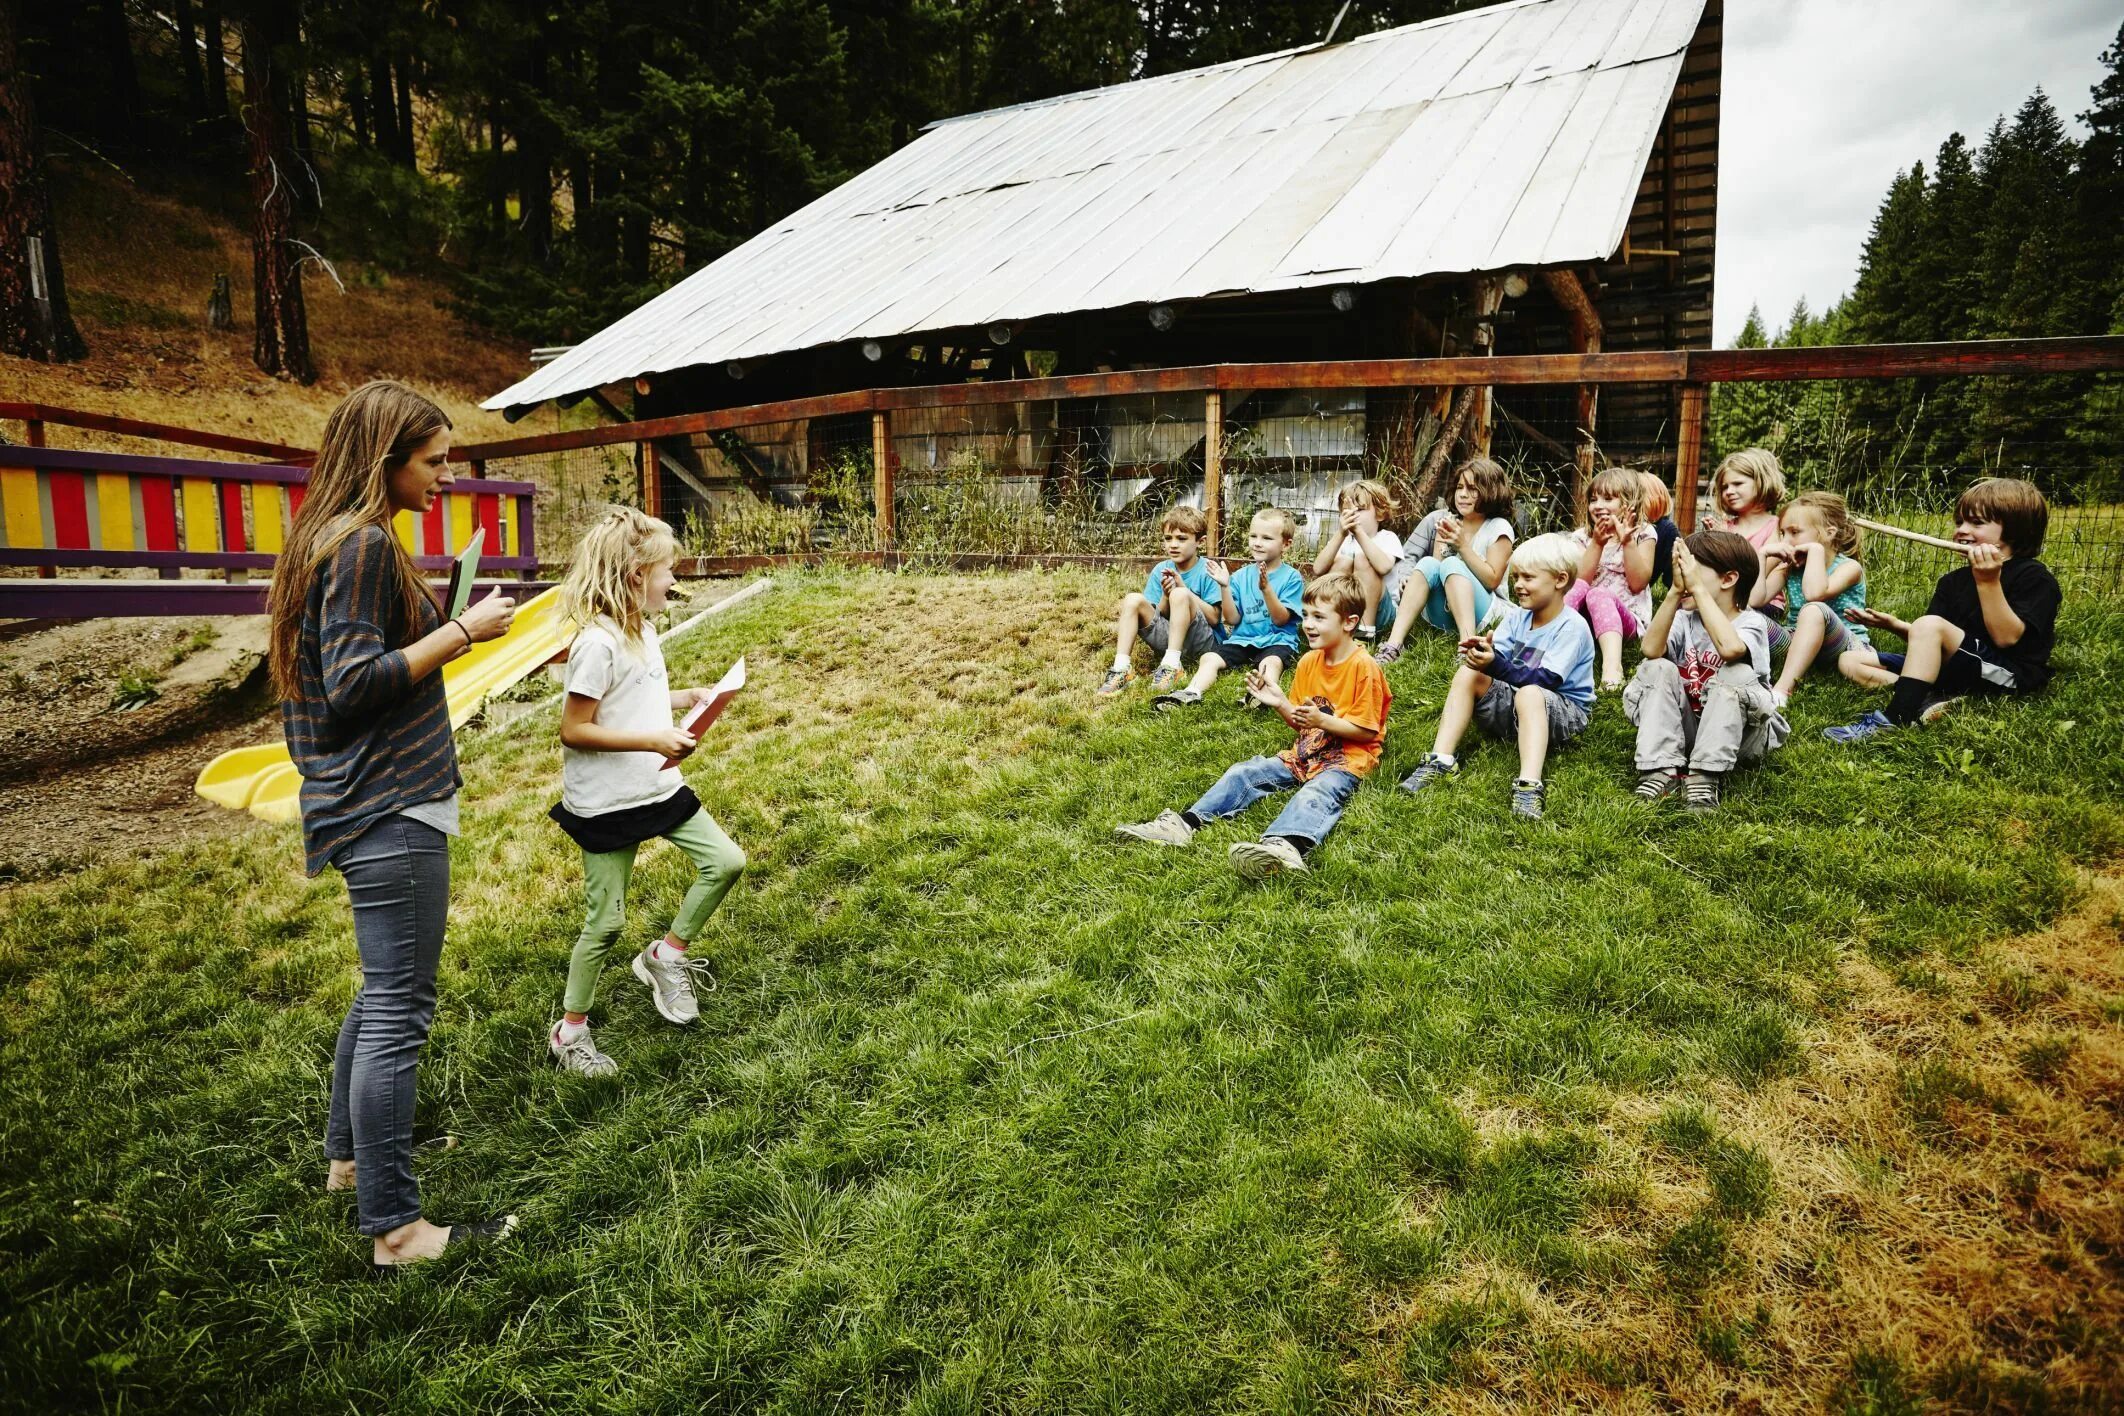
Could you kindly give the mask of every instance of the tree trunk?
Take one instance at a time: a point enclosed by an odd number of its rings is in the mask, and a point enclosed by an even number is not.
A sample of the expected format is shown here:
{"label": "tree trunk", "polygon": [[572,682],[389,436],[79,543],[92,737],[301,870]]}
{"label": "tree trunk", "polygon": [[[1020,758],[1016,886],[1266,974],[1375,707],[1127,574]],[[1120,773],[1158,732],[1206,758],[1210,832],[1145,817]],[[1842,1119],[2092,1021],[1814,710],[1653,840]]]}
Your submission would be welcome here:
{"label": "tree trunk", "polygon": [[0,0],[0,352],[48,362],[67,362],[85,357],[88,350],[72,319],[66,297],[58,240],[38,149],[30,83],[18,60],[18,0]]}
{"label": "tree trunk", "polygon": [[289,94],[290,147],[295,160],[291,176],[298,190],[299,199],[312,217],[322,214],[321,180],[316,165],[312,134],[307,105],[307,68],[292,62],[301,53],[299,38],[286,63]]}
{"label": "tree trunk", "polygon": [[295,229],[294,159],[284,125],[289,109],[288,55],[294,47],[289,15],[280,4],[269,0],[241,21],[242,47],[253,215],[255,363],[263,372],[309,384],[317,379],[309,345]]}
{"label": "tree trunk", "polygon": [[201,11],[201,29],[205,47],[206,115],[217,120],[228,116],[228,80],[222,11],[216,0],[203,0]]}
{"label": "tree trunk", "polygon": [[488,177],[492,234],[494,240],[501,241],[507,229],[507,199],[508,179],[499,99],[490,106],[489,121],[490,158]]}
{"label": "tree trunk", "polygon": [[139,132],[140,97],[137,73],[123,0],[103,0],[98,9],[100,43],[104,52],[111,88],[106,96],[116,115],[126,141],[131,142]]}
{"label": "tree trunk", "polygon": [[550,252],[552,239],[552,198],[551,151],[546,120],[537,107],[537,100],[547,97],[545,40],[542,33],[534,36],[529,45],[526,81],[528,94],[520,116],[516,164],[520,218],[531,255],[543,265]]}
{"label": "tree trunk", "polygon": [[396,109],[388,61],[380,53],[371,57],[369,91],[374,122],[375,146],[381,155],[395,160],[398,150],[395,123]]}
{"label": "tree trunk", "polygon": [[178,45],[182,60],[188,113],[195,117],[208,116],[205,82],[191,0],[173,0]]}
{"label": "tree trunk", "polygon": [[364,81],[358,72],[343,83],[343,91],[357,147],[366,148],[370,145],[369,128],[369,111]]}
{"label": "tree trunk", "polygon": [[399,146],[396,154],[400,163],[409,168],[417,168],[417,147],[411,96],[412,65],[409,60],[401,59],[394,62],[397,81],[397,98],[396,133]]}

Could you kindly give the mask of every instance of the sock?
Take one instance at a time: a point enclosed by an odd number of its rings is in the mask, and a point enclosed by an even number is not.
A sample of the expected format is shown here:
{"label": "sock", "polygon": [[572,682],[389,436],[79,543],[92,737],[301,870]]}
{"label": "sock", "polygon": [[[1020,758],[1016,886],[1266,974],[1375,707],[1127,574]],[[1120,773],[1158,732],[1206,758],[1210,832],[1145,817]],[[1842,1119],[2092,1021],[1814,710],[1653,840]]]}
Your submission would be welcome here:
{"label": "sock", "polygon": [[1181,667],[1181,655],[1179,649],[1171,649],[1161,659],[1161,668],[1177,669]]}
{"label": "sock", "polygon": [[666,940],[659,940],[652,948],[652,958],[658,961],[669,962],[687,957],[686,951],[683,947],[675,948]]}
{"label": "sock", "polygon": [[554,1036],[564,1045],[569,1044],[579,1039],[588,1029],[587,1021],[576,1023],[568,1022],[565,1018],[554,1028]]}
{"label": "sock", "polygon": [[1127,654],[1117,653],[1112,664],[1112,669],[1116,671],[1127,671],[1130,666],[1130,659]]}
{"label": "sock", "polygon": [[1188,825],[1191,830],[1201,830],[1204,824],[1204,820],[1194,812],[1190,810],[1181,813],[1181,819]]}
{"label": "sock", "polygon": [[1925,701],[1935,687],[1933,683],[1904,676],[1899,677],[1885,713],[1891,722],[1906,726],[1917,722],[1925,705]]}
{"label": "sock", "polygon": [[1452,753],[1440,753],[1434,751],[1433,756],[1439,763],[1447,767],[1451,767],[1457,764],[1457,755]]}
{"label": "sock", "polygon": [[1515,778],[1513,784],[1515,788],[1538,788],[1543,785],[1541,779]]}
{"label": "sock", "polygon": [[1281,839],[1291,845],[1302,858],[1314,848],[1317,843],[1310,839],[1301,836],[1289,835],[1281,836],[1264,836],[1264,842]]}

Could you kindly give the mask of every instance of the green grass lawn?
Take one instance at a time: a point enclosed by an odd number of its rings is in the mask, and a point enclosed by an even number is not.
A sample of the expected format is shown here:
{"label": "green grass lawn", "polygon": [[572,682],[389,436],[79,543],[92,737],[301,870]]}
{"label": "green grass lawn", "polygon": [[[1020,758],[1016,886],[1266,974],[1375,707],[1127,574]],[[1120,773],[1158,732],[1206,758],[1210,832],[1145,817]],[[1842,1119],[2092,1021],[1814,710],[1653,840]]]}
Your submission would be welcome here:
{"label": "green grass lawn", "polygon": [[[552,715],[460,739],[468,787],[440,1012],[421,1076],[421,1134],[459,1137],[419,1162],[431,1217],[517,1211],[525,1227],[509,1247],[370,1284],[348,1204],[318,1189],[331,1041],[357,975],[338,877],[302,880],[295,829],[276,827],[0,894],[0,1407],[18,1410],[1290,1411],[1422,1409],[1496,1401],[1716,1404],[1723,1392],[1799,1409],[1914,1410],[1925,1400],[2095,1406],[2119,1390],[2116,1180],[2123,1003],[2112,974],[2021,962],[2007,941],[2075,915],[2122,845],[2124,615],[2071,606],[2055,688],[2030,704],[1978,705],[1864,751],[1818,739],[1867,705],[1844,685],[1811,680],[1795,703],[1795,741],[1708,821],[1645,813],[1630,800],[1629,730],[1614,699],[1552,767],[1548,822],[1508,816],[1509,750],[1477,744],[1459,781],[1416,801],[1389,789],[1426,749],[1451,665],[1440,636],[1396,666],[1386,762],[1302,880],[1247,886],[1223,853],[1270,810],[1206,830],[1187,853],[1116,843],[1112,825],[1185,805],[1231,761],[1287,742],[1280,722],[1234,711],[1227,686],[1185,719],[1091,701],[1118,583],[1086,572],[975,577],[798,574],[673,649],[673,682],[708,681],[744,652],[752,682],[686,775],[753,864],[702,942],[722,981],[690,1031],[667,1027],[617,966],[593,1016],[617,1079],[559,1076],[543,1050],[581,905],[574,849],[543,815],[559,788]],[[2060,1251],[2036,1285],[2064,1318],[2026,1339],[1948,1316],[1941,1347],[1910,1314],[1949,1311],[1917,1278],[1925,1245],[1990,1227]],[[682,886],[681,857],[655,845],[636,874],[632,937],[659,931]],[[2047,1229],[1965,1178],[2023,1155],[2053,1206]],[[1987,1058],[2023,1035],[2056,1041],[2004,1081]]]}

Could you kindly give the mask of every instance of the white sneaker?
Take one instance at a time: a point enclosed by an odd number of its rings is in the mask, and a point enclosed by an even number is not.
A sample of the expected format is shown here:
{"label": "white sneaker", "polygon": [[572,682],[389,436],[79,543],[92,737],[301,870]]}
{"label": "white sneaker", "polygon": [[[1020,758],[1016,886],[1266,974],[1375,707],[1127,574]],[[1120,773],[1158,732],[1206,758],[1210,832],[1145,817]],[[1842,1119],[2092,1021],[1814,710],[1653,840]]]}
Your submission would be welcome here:
{"label": "white sneaker", "polygon": [[587,1023],[572,1041],[563,1042],[560,1033],[561,1024],[557,1022],[549,1032],[549,1050],[561,1069],[586,1077],[600,1077],[615,1074],[618,1069],[615,1060],[597,1050]]}
{"label": "white sneaker", "polygon": [[1128,838],[1175,847],[1184,847],[1191,843],[1194,830],[1178,812],[1168,809],[1149,822],[1124,824],[1116,827],[1116,834]]}
{"label": "white sneaker", "polygon": [[1266,837],[1259,842],[1237,842],[1229,848],[1228,856],[1235,869],[1243,878],[1260,879],[1286,872],[1300,874],[1310,873],[1302,856],[1288,840],[1280,837]]}
{"label": "white sneaker", "polygon": [[640,981],[651,989],[656,1009],[666,1021],[680,1025],[689,1024],[697,1020],[699,1013],[693,976],[700,975],[708,980],[707,989],[713,991],[713,979],[707,965],[684,958],[665,960],[656,957],[658,943],[653,943],[635,956],[631,970]]}
{"label": "white sneaker", "polygon": [[1771,691],[1774,708],[1782,714],[1789,702],[1790,694],[1783,690],[1773,687]]}

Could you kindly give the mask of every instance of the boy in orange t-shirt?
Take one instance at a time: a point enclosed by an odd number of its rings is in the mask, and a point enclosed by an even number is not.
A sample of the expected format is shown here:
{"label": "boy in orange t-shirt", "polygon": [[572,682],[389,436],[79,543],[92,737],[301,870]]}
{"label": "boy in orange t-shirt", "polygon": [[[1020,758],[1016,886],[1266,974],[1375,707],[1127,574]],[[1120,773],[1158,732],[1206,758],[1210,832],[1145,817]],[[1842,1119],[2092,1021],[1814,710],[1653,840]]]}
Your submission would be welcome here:
{"label": "boy in orange t-shirt", "polygon": [[1311,583],[1303,596],[1303,629],[1311,650],[1298,663],[1288,697],[1257,672],[1249,675],[1248,686],[1264,705],[1278,712],[1298,733],[1292,748],[1276,756],[1255,758],[1235,764],[1186,812],[1165,811],[1152,821],[1118,826],[1118,835],[1173,846],[1185,846],[1205,822],[1234,815],[1271,793],[1297,789],[1259,842],[1240,842],[1229,847],[1230,860],[1241,875],[1256,879],[1284,871],[1307,872],[1305,857],[1333,828],[1354,792],[1379,761],[1391,695],[1383,671],[1353,636],[1365,605],[1363,588],[1349,575],[1334,574]]}

